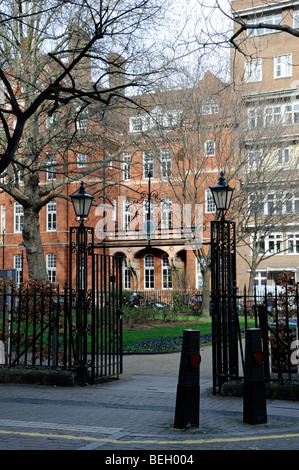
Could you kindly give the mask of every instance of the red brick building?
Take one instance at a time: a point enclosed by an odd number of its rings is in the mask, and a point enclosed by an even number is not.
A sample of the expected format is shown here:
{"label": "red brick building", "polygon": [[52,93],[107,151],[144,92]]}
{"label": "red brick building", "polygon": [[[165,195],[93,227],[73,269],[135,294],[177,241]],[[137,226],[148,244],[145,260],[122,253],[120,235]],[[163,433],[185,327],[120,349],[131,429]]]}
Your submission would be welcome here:
{"label": "red brick building", "polygon": [[[107,253],[123,255],[124,288],[134,290],[162,290],[167,291],[183,287],[202,289],[203,282],[201,265],[196,259],[195,250],[200,257],[203,249],[207,256],[209,249],[209,222],[215,215],[215,207],[208,187],[217,183],[220,170],[225,170],[227,181],[233,176],[234,160],[234,132],[232,99],[223,83],[208,72],[196,89],[162,92],[135,97],[136,106],[128,106],[124,100],[117,114],[106,126],[105,138],[99,143],[94,141],[95,129],[103,133],[103,124],[96,123],[94,117],[87,116],[76,123],[81,139],[77,149],[66,149],[69,175],[84,173],[85,166],[94,165],[96,171],[83,178],[87,192],[95,195],[93,206],[86,224],[95,228],[97,246]],[[80,187],[80,178],[62,186],[59,194],[40,210],[40,230],[49,279],[61,286],[68,282],[69,246],[69,227],[77,224],[71,202],[66,198]],[[2,269],[17,269],[17,281],[28,276],[26,256],[22,256],[21,248],[24,213],[22,205],[14,201],[13,197],[2,191],[0,195],[1,216],[0,237],[2,252]],[[40,178],[40,185],[66,177],[61,171],[62,161],[55,154]],[[190,243],[191,226],[196,232],[199,244]],[[151,192],[150,207],[150,223],[148,219],[148,196],[149,188]],[[150,226],[151,236],[148,242],[147,221]],[[88,148],[92,149],[92,158],[88,152]]]}

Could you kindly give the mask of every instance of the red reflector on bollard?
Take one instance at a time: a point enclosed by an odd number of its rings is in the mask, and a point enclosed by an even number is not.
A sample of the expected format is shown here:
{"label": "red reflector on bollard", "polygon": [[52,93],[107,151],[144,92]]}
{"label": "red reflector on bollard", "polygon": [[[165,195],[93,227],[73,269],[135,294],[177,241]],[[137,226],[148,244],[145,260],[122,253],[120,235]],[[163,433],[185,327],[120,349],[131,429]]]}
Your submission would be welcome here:
{"label": "red reflector on bollard", "polygon": [[254,353],[254,359],[257,364],[261,364],[263,361],[263,351],[259,350]]}
{"label": "red reflector on bollard", "polygon": [[193,367],[194,368],[200,367],[199,366],[201,361],[201,357],[200,354],[196,353],[191,356],[191,363]]}

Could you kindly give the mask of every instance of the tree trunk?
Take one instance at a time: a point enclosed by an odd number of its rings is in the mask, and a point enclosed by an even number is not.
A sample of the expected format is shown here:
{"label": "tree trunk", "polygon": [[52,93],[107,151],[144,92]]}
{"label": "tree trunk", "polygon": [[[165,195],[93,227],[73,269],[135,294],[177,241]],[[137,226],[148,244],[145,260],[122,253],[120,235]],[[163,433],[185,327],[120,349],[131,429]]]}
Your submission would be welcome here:
{"label": "tree trunk", "polygon": [[26,255],[28,266],[28,279],[38,279],[46,282],[48,279],[45,260],[44,256],[44,252],[41,240],[40,231],[39,215],[39,211],[34,210],[31,206],[27,208],[24,208],[24,215],[23,238],[26,249]]}

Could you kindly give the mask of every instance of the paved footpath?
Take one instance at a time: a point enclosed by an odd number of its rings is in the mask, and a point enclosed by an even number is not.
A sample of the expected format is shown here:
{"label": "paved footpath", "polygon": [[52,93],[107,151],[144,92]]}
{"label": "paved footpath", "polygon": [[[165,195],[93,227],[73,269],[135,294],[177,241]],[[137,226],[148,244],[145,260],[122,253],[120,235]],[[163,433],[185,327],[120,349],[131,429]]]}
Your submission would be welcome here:
{"label": "paved footpath", "polygon": [[[180,353],[158,355],[124,356],[124,371],[119,380],[88,387],[55,387],[34,385],[0,384],[0,450],[97,450],[102,452],[98,454],[108,464],[119,455],[121,459],[131,455],[140,456],[142,450],[148,451],[143,458],[143,468],[152,451],[155,458],[157,452],[162,455],[159,464],[168,463],[163,461],[165,453],[172,451],[179,453],[182,460],[191,456],[198,456],[197,450],[299,450],[299,402],[276,400],[267,400],[267,423],[258,425],[243,424],[243,398],[212,395],[211,358],[211,346],[204,346],[201,351],[202,359],[200,373],[200,428],[184,430],[174,428],[175,408],[180,357]],[[130,466],[141,468],[140,463],[125,461]]]}

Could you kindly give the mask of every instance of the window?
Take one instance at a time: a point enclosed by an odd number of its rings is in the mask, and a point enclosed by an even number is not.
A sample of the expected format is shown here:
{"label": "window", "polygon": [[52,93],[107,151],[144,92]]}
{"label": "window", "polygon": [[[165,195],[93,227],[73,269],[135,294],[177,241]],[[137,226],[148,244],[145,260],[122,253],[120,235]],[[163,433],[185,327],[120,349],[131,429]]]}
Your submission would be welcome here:
{"label": "window", "polygon": [[287,234],[287,244],[288,248],[287,253],[290,254],[299,254],[299,234],[291,233],[289,234]]}
{"label": "window", "polygon": [[260,154],[259,149],[249,149],[248,152],[248,166],[252,167],[253,166],[257,166],[259,162],[260,158]]}
{"label": "window", "polygon": [[206,115],[215,114],[219,113],[219,103],[212,101],[204,103],[203,102],[202,109],[202,114]]}
{"label": "window", "polygon": [[172,166],[172,160],[171,151],[168,147],[167,149],[162,149],[160,150],[161,164],[161,176],[162,178],[166,178],[171,176]]}
{"label": "window", "polygon": [[[280,12],[276,13],[271,13],[253,18],[248,20],[248,24],[255,25],[261,23],[263,23],[271,25],[280,25],[282,22],[282,14],[283,13]],[[248,36],[256,36],[268,34],[272,34],[278,32],[278,30],[274,30],[270,28],[259,28],[255,29],[248,29]]]}
{"label": "window", "polygon": [[161,228],[164,229],[171,229],[172,227],[172,200],[169,198],[164,198],[161,203]]}
{"label": "window", "polygon": [[5,233],[5,228],[6,216],[5,218],[6,209],[4,204],[2,204],[1,207],[1,221],[0,219],[1,224],[0,228],[1,232],[1,234]]}
{"label": "window", "polygon": [[201,267],[199,262],[197,258],[196,259],[196,289],[201,290],[203,289],[203,278],[201,270]]}
{"label": "window", "polygon": [[162,257],[162,289],[172,289],[172,271],[169,262],[169,258],[167,254],[164,254]]}
{"label": "window", "polygon": [[292,74],[292,54],[285,54],[287,55],[282,55],[274,57],[274,78],[279,78],[290,77]]}
{"label": "window", "polygon": [[279,106],[272,106],[268,107],[268,105],[265,109],[264,114],[264,121],[263,123],[264,127],[270,127],[268,126],[278,125],[282,124],[282,114],[281,107]]}
{"label": "window", "polygon": [[22,205],[17,202],[14,205],[14,232],[17,233],[21,233],[22,231],[23,226],[24,222],[24,209]]}
{"label": "window", "polygon": [[150,151],[146,151],[143,155],[143,177],[145,178],[149,178],[149,176],[153,177],[154,175],[154,174],[153,153]]}
{"label": "window", "polygon": [[56,169],[57,171],[56,164],[56,157],[55,153],[53,153],[47,152],[47,162],[46,179],[49,180],[55,180],[56,178]]}
{"label": "window", "polygon": [[16,283],[19,285],[22,281],[22,272],[23,268],[22,263],[22,255],[20,254],[16,254],[18,255],[14,255],[14,268],[16,271]]}
{"label": "window", "polygon": [[263,118],[263,113],[262,109],[258,108],[248,108],[248,128],[250,129],[254,129],[258,127],[262,127],[264,125]]}
{"label": "window", "polygon": [[266,285],[267,283],[267,272],[265,271],[260,271],[256,273],[256,276],[254,281],[254,285],[257,286]]}
{"label": "window", "polygon": [[151,110],[151,115],[147,114],[140,116],[136,116],[130,117],[129,124],[130,132],[140,132],[145,131],[151,128],[170,127],[177,126],[184,123],[182,112],[178,110],[165,110],[159,107]]}
{"label": "window", "polygon": [[144,260],[144,288],[147,289],[154,289],[155,285],[154,284],[154,259],[153,255],[145,255]]}
{"label": "window", "polygon": [[49,281],[53,283],[57,282],[56,281],[56,254],[54,253],[48,253],[46,257],[46,265],[48,276]]}
{"label": "window", "polygon": [[209,189],[205,191],[205,212],[208,213],[214,213],[216,212],[216,208],[212,194],[210,190]]}
{"label": "window", "polygon": [[295,9],[293,13],[293,27],[295,28],[299,28],[299,9]]}
{"label": "window", "polygon": [[79,107],[76,110],[77,114],[76,121],[76,129],[81,132],[86,132],[88,128],[88,111],[87,109],[83,110]]}
{"label": "window", "polygon": [[82,168],[86,167],[87,158],[86,154],[83,153],[79,153],[77,156],[77,164],[78,168]]}
{"label": "window", "polygon": [[277,153],[278,163],[282,164],[289,163],[289,147],[285,147],[287,148],[279,148],[277,149]]}
{"label": "window", "polygon": [[250,194],[248,199],[249,209],[249,214],[254,216],[255,215],[263,215],[264,213],[264,201],[262,196],[258,194],[259,195],[254,194]]}
{"label": "window", "polygon": [[142,121],[142,117],[138,116],[136,117],[131,117],[130,120],[130,132],[141,132],[143,128]]}
{"label": "window", "polygon": [[129,268],[127,267],[127,263],[126,258],[123,258],[123,273],[124,285],[124,289],[131,289],[131,272]]}
{"label": "window", "polygon": [[129,200],[125,200],[123,204],[124,204],[123,209],[123,226],[125,231],[129,231],[131,226],[131,205]]}
{"label": "window", "polygon": [[268,249],[270,253],[270,254],[281,253],[283,247],[283,243],[282,242],[283,238],[282,234],[272,234],[267,237],[268,239]]}
{"label": "window", "polygon": [[283,237],[282,233],[275,233],[269,235],[265,237],[261,237],[261,240],[259,244],[259,254],[266,254],[268,255],[281,254],[283,249]]}
{"label": "window", "polygon": [[123,156],[123,179],[126,180],[130,180],[131,176],[131,155],[128,153],[124,153]]}
{"label": "window", "polygon": [[204,144],[205,157],[206,156],[215,156],[215,142],[212,140],[207,140]]}
{"label": "window", "polygon": [[57,227],[56,226],[57,217],[56,210],[56,200],[53,200],[47,204],[47,230],[48,232],[52,231],[56,231]]}
{"label": "window", "polygon": [[111,202],[112,207],[111,216],[111,220],[115,222],[116,220],[116,201],[114,198]]}
{"label": "window", "polygon": [[245,82],[254,82],[261,81],[262,79],[262,60],[260,59],[253,59],[255,60],[246,61],[245,64]]}

